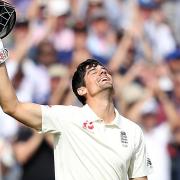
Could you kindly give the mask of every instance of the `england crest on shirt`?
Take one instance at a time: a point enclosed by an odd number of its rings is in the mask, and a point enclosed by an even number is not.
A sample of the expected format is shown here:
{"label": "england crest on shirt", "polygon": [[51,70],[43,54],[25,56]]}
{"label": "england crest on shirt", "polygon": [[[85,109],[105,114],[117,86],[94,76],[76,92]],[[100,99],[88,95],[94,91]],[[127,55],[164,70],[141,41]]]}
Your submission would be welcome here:
{"label": "england crest on shirt", "polygon": [[127,135],[125,131],[121,131],[120,134],[121,142],[123,147],[127,147],[128,145],[128,140]]}

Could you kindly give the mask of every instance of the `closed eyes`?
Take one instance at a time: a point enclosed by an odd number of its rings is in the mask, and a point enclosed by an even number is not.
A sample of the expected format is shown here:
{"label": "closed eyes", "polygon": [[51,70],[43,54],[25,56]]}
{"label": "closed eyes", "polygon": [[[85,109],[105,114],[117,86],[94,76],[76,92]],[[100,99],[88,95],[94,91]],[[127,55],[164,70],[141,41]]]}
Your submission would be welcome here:
{"label": "closed eyes", "polygon": [[[94,67],[93,67],[87,71],[87,75],[92,74],[97,74],[98,73],[98,69],[97,69]],[[108,70],[104,67],[102,67],[101,70],[103,70],[108,74],[110,74]]]}
{"label": "closed eyes", "polygon": [[98,71],[94,68],[93,68],[89,70],[88,70],[87,74],[96,74],[97,72]]}

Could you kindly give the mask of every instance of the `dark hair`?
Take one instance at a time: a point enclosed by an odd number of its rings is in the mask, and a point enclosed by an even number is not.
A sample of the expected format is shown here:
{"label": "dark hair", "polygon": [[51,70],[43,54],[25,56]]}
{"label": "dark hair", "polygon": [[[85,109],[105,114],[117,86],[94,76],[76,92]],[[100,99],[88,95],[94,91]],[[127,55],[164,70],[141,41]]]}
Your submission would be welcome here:
{"label": "dark hair", "polygon": [[86,71],[86,70],[92,67],[94,67],[99,66],[97,65],[103,66],[100,62],[94,59],[87,59],[87,60],[81,63],[77,68],[77,69],[74,74],[72,80],[72,88],[74,93],[80,102],[84,105],[86,104],[86,99],[85,97],[78,94],[77,89],[83,86],[85,86],[84,75],[85,77]]}
{"label": "dark hair", "polygon": [[85,33],[86,35],[87,31],[87,26],[84,22],[78,21],[80,22],[75,22],[77,23],[73,26],[75,27],[73,28],[75,33]]}

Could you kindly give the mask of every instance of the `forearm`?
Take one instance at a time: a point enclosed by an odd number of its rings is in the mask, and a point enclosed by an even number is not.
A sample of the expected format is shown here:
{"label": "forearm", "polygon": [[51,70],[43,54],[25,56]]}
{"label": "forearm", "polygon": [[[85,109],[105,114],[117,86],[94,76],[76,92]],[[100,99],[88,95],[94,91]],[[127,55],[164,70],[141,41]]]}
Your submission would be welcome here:
{"label": "forearm", "polygon": [[13,114],[13,112],[15,109],[15,108],[19,102],[18,101],[17,97],[16,96],[15,90],[13,88],[8,76],[7,71],[5,64],[6,63],[4,63],[0,65],[0,104],[4,112],[8,114]]}
{"label": "forearm", "polygon": [[64,89],[59,90],[59,88],[55,90],[56,91],[52,93],[49,99],[48,105],[49,104],[51,105],[60,104],[61,101],[65,91]]}
{"label": "forearm", "polygon": [[17,142],[14,146],[14,150],[15,156],[17,160],[20,164],[23,164],[27,162],[37,150],[42,141],[43,137],[43,136],[37,133],[35,133],[28,141],[24,142]]}
{"label": "forearm", "polygon": [[159,99],[161,102],[165,111],[166,116],[171,128],[173,129],[177,127],[178,126],[180,126],[180,121],[179,121],[180,119],[177,112],[175,107],[174,105],[169,98],[165,93],[161,92],[158,97],[159,97]]}
{"label": "forearm", "polygon": [[16,93],[14,89],[8,76],[8,75],[5,63],[4,62],[7,57],[7,53],[3,46],[1,39],[0,42],[0,88],[0,105],[5,113],[11,116],[22,123],[32,128],[34,128],[38,130],[40,130],[42,126],[42,116],[41,109],[40,105],[31,103],[20,103],[17,98]]}
{"label": "forearm", "polygon": [[52,92],[50,97],[49,100],[48,104],[53,105],[62,103],[61,102],[63,98],[64,100],[64,96],[66,92],[69,87],[69,77],[63,77],[59,82],[59,83],[54,91]]}
{"label": "forearm", "polygon": [[144,106],[145,100],[140,100],[136,102],[132,107],[132,108],[129,109],[128,107],[127,112],[126,116],[133,121],[139,124],[140,123],[141,111],[142,107]]}
{"label": "forearm", "polygon": [[108,66],[109,66],[110,70],[114,72],[117,72],[119,68],[123,63],[126,58],[128,51],[129,48],[131,44],[131,38],[128,33],[125,33],[124,38],[123,36],[122,41],[120,41],[118,46],[116,52],[112,58]]}

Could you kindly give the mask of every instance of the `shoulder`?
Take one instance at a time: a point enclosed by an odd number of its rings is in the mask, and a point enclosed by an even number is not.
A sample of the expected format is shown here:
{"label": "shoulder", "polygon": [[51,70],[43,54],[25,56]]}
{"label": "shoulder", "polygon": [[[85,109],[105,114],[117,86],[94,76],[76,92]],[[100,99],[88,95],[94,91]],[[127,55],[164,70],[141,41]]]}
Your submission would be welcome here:
{"label": "shoulder", "polygon": [[51,105],[53,106],[45,105],[41,105],[41,107],[42,115],[43,119],[53,120],[53,121],[68,122],[72,121],[77,120],[80,118],[82,113],[81,112],[81,108],[76,106],[68,105],[70,106],[62,105]]}
{"label": "shoulder", "polygon": [[73,112],[80,112],[81,110],[81,108],[77,106],[67,105],[69,106],[65,105],[41,105],[42,108],[53,111],[59,112],[63,111],[66,112],[70,112],[68,113]]}
{"label": "shoulder", "polygon": [[129,119],[121,115],[119,115],[121,120],[121,124],[122,128],[127,130],[129,132],[133,134],[135,133],[135,134],[139,133],[137,134],[142,134],[142,130],[140,126],[136,123]]}
{"label": "shoulder", "polygon": [[121,127],[123,131],[127,132],[129,136],[136,145],[137,143],[138,145],[139,141],[143,140],[144,137],[143,132],[140,126],[131,120],[125,117],[120,115],[121,121]]}
{"label": "shoulder", "polygon": [[131,120],[121,115],[119,116],[120,118],[120,127],[121,131],[125,132],[129,140],[129,144],[132,145],[129,147],[131,147],[133,151],[137,149],[139,146],[144,144],[144,137],[143,132],[140,126]]}

